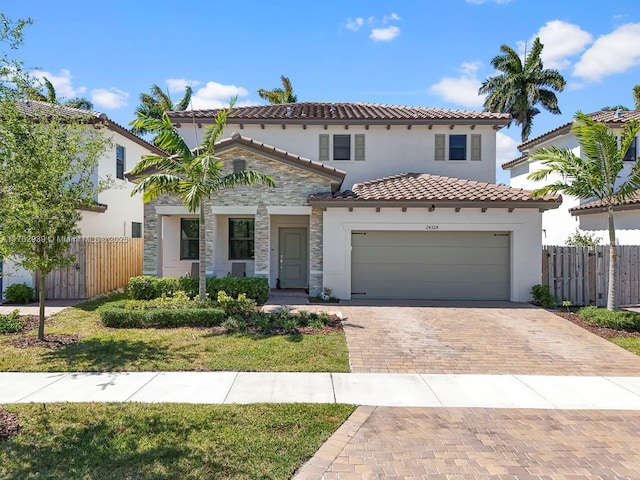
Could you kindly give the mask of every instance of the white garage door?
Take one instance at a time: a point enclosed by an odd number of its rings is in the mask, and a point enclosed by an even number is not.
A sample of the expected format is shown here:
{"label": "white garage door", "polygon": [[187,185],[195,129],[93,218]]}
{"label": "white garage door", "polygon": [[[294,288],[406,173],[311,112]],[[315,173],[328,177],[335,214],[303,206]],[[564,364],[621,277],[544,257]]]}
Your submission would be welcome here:
{"label": "white garage door", "polygon": [[386,231],[353,231],[352,236],[352,298],[397,299],[489,300],[508,300],[510,296],[510,238],[507,232],[408,232]]}

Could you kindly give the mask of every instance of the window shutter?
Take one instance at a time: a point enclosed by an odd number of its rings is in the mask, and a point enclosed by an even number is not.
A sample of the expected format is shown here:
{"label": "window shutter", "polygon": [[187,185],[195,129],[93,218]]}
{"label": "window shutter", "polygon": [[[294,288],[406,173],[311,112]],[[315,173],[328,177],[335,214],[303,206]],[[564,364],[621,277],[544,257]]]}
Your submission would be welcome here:
{"label": "window shutter", "polygon": [[329,134],[319,134],[319,161],[329,161]]}
{"label": "window shutter", "polygon": [[471,152],[470,161],[481,161],[481,134],[471,134]]}
{"label": "window shutter", "polygon": [[435,134],[435,144],[434,161],[445,161],[445,134]]}
{"label": "window shutter", "polygon": [[365,161],[365,134],[355,134],[355,161]]}

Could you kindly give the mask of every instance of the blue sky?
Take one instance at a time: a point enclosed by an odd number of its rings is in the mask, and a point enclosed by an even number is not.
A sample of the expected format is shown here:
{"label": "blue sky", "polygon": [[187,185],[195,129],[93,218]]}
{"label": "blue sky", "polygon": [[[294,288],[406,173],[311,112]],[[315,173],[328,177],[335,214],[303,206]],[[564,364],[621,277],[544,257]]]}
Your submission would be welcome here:
{"label": "blue sky", "polygon": [[[231,96],[238,95],[239,105],[264,103],[255,90],[279,86],[281,74],[288,76],[300,101],[355,101],[481,110],[483,101],[476,92],[483,80],[494,73],[489,62],[503,43],[520,50],[538,34],[543,42],[545,67],[559,69],[569,84],[558,96],[562,115],[541,114],[534,118],[533,137],[569,121],[577,110],[592,112],[606,105],[623,104],[633,108],[631,88],[640,82],[640,0],[437,0],[265,1],[223,2],[212,0],[187,2],[112,0],[30,0],[2,5],[0,11],[12,19],[31,17],[35,23],[25,31],[25,43],[15,55],[31,67],[37,67],[54,83],[60,97],[86,96],[113,120],[125,125],[132,119],[140,91],[145,93],[154,82],[166,89],[178,101],[187,83],[195,88],[194,108],[218,107],[226,104]],[[515,157],[519,131],[515,125],[498,133],[499,163]]]}

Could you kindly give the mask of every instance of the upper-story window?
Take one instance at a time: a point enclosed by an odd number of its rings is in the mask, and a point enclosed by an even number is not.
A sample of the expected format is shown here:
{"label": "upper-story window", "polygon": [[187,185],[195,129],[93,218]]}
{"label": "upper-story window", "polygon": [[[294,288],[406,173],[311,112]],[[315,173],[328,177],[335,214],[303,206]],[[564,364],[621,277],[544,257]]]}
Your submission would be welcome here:
{"label": "upper-story window", "polygon": [[125,163],[125,148],[120,145],[116,145],[116,178],[120,179],[124,179]]}
{"label": "upper-story window", "polygon": [[347,161],[352,160],[361,161],[365,160],[365,134],[336,134],[332,135],[326,134],[319,134],[319,161]]}
{"label": "upper-story window", "polygon": [[[482,156],[482,136],[479,134],[473,134],[469,135],[463,134],[453,134],[448,136],[444,134],[436,134],[434,143],[435,147],[434,154],[434,160],[439,161],[443,161],[447,160],[454,161],[464,161],[468,160],[475,161],[480,161]],[[467,137],[470,137],[470,144],[468,146]],[[448,148],[446,147],[448,139]]]}
{"label": "upper-story window", "polygon": [[449,135],[449,160],[467,160],[467,144],[466,146],[467,139],[467,135]]}
{"label": "upper-story window", "polygon": [[631,143],[631,144],[624,157],[624,161],[635,161],[637,158],[637,138],[634,138]]}

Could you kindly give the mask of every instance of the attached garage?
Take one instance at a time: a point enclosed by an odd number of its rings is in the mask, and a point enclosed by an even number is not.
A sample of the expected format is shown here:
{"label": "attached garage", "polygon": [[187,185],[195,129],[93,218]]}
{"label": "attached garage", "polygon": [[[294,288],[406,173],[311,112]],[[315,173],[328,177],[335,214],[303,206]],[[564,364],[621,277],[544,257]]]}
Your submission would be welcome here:
{"label": "attached garage", "polygon": [[403,231],[357,231],[352,231],[351,272],[352,285],[351,298],[394,299],[482,300],[510,300],[510,236],[509,232],[462,231],[443,232]]}

